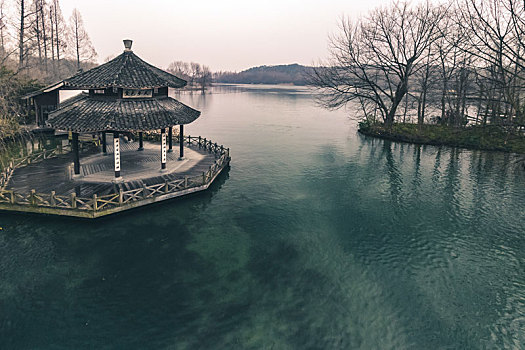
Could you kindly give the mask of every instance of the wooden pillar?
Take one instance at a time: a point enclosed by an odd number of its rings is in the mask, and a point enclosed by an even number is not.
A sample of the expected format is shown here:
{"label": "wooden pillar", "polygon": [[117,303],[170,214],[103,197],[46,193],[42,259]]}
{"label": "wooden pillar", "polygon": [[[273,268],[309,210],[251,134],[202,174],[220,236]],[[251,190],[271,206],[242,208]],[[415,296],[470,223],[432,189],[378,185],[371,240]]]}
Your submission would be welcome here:
{"label": "wooden pillar", "polygon": [[143,145],[143,132],[139,132],[139,146],[138,151],[142,151],[144,150]]}
{"label": "wooden pillar", "polygon": [[168,130],[168,152],[173,152],[172,145],[172,127],[170,126]]}
{"label": "wooden pillar", "polygon": [[166,169],[166,160],[167,156],[166,151],[166,131],[164,127],[162,130],[161,128],[161,169]]}
{"label": "wooden pillar", "polygon": [[119,178],[120,176],[121,165],[120,162],[120,146],[119,133],[117,132],[113,132],[113,136],[114,136],[113,140],[114,158],[114,164],[115,178]]}
{"label": "wooden pillar", "polygon": [[38,127],[40,127],[41,126],[39,110],[37,102],[36,102],[33,97],[33,101],[35,108],[36,125]]}
{"label": "wooden pillar", "polygon": [[183,159],[184,157],[184,127],[181,123],[180,128],[179,137],[179,141],[180,153],[179,159]]}
{"label": "wooden pillar", "polygon": [[78,133],[72,133],[72,148],[73,152],[74,170],[74,174],[79,176],[80,172],[79,151],[79,149]]}
{"label": "wooden pillar", "polygon": [[106,134],[105,130],[103,133],[102,131],[102,151],[105,156],[107,153],[106,135]]}

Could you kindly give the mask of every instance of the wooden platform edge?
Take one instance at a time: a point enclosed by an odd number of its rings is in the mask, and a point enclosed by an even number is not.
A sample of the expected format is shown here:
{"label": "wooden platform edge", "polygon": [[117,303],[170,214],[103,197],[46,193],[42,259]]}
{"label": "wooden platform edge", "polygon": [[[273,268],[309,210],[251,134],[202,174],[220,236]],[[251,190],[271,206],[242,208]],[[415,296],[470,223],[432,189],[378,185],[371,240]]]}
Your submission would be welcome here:
{"label": "wooden platform edge", "polygon": [[187,145],[196,145],[200,148],[202,147],[210,153],[215,154],[216,160],[202,176],[198,175],[190,178],[186,177],[173,181],[166,181],[139,188],[101,196],[94,194],[92,198],[85,198],[77,197],[74,193],[69,196],[57,196],[54,190],[49,193],[37,193],[34,189],[27,193],[18,193],[11,190],[4,190],[14,169],[46,158],[55,157],[63,152],[62,147],[52,150],[46,150],[12,161],[9,166],[2,173],[0,192],[0,211],[12,211],[26,213],[46,214],[84,218],[96,218],[109,215],[142,206],[206,190],[213,183],[216,178],[230,163],[231,159],[229,149],[223,146],[201,137],[193,137],[189,135],[185,137]]}
{"label": "wooden platform edge", "polygon": [[203,185],[163,195],[148,198],[133,202],[117,207],[112,208],[105,210],[94,211],[90,210],[78,210],[62,208],[38,206],[23,205],[0,203],[0,211],[11,211],[25,213],[45,214],[63,216],[94,219],[114,214],[131,209],[183,196],[207,190],[215,180],[229,164],[230,160],[228,159],[217,173],[212,177],[210,181]]}

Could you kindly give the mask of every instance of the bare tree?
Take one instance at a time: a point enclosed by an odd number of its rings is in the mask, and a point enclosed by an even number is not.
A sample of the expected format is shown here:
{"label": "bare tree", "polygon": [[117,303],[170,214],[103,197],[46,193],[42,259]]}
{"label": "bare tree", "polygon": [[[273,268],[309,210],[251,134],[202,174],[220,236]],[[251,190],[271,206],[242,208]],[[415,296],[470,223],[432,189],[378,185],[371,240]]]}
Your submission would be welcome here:
{"label": "bare tree", "polygon": [[28,8],[26,0],[18,0],[17,5],[19,22],[18,23],[18,50],[19,54],[18,63],[18,69],[21,70],[23,69],[25,64],[25,60],[28,54],[26,50],[26,46],[27,36],[26,30],[28,26],[28,18],[32,15]]}
{"label": "bare tree", "polygon": [[180,78],[187,80],[190,80],[191,70],[189,63],[181,61],[175,61],[170,63],[167,69],[167,71],[175,75]]}
{"label": "bare tree", "polygon": [[5,0],[1,0],[0,3],[0,51],[1,49],[0,58],[2,61],[7,52],[7,16],[5,10],[6,7]]}
{"label": "bare tree", "polygon": [[499,120],[503,114],[507,124],[523,123],[523,110],[521,106],[519,89],[523,84],[525,65],[521,55],[525,48],[523,36],[525,32],[525,3],[521,0],[461,0],[460,5],[460,11],[457,11],[457,25],[463,36],[467,38],[469,44],[462,47],[463,50],[474,57],[481,63],[479,71],[486,74],[484,79],[492,84],[486,112],[491,114],[494,120]]}
{"label": "bare tree", "polygon": [[199,63],[191,62],[190,65],[190,79],[189,83],[190,87],[194,85],[197,81],[197,80],[201,73],[201,66]]}
{"label": "bare tree", "polygon": [[33,0],[31,7],[33,14],[28,25],[30,39],[27,41],[36,47],[35,50],[38,55],[38,65],[40,69],[44,68],[46,73],[47,73],[48,46],[49,42],[47,35],[49,25],[47,13],[47,5],[45,0]]}
{"label": "bare tree", "polygon": [[49,42],[48,37],[47,6],[46,0],[40,0],[40,4],[39,8],[40,12],[40,16],[42,23],[42,36],[44,52],[45,66],[45,71],[47,75],[48,71],[48,50]]}
{"label": "bare tree", "polygon": [[64,20],[61,10],[59,0],[52,0],[50,8],[50,15],[52,28],[52,34],[51,39],[53,42],[52,47],[54,51],[52,56],[54,61],[56,61],[55,68],[55,74],[58,74],[60,77],[60,60],[64,53],[67,48],[67,43],[65,39],[67,36],[67,26]]}
{"label": "bare tree", "polygon": [[419,88],[419,93],[416,98],[417,100],[417,122],[420,127],[424,124],[425,116],[426,109],[429,90],[433,84],[431,78],[433,74],[435,69],[433,63],[434,56],[432,51],[433,47],[432,45],[429,45],[426,53],[426,57],[423,62],[423,65],[417,78],[417,84]]}
{"label": "bare tree", "polygon": [[199,84],[201,87],[201,91],[204,92],[206,87],[210,85],[211,85],[212,75],[211,71],[209,67],[203,65],[201,71],[200,70],[200,75],[198,79]]}
{"label": "bare tree", "polygon": [[428,2],[413,7],[405,2],[395,3],[388,7],[376,9],[368,16],[355,23],[348,19],[341,19],[341,34],[330,38],[331,61],[314,70],[311,81],[324,92],[322,103],[329,108],[338,108],[353,100],[364,100],[373,102],[361,104],[378,109],[385,123],[390,126],[394,121],[397,109],[408,90],[408,80],[416,71],[420,59],[429,46],[438,36],[437,24],[444,14],[443,9],[431,6]]}
{"label": "bare tree", "polygon": [[82,60],[90,61],[96,58],[97,54],[89,37],[89,36],[84,27],[83,21],[80,12],[75,8],[72,13],[70,20],[70,43],[69,47],[73,50],[73,53],[77,63],[77,69],[80,70],[81,68],[80,64]]}
{"label": "bare tree", "polygon": [[55,56],[55,41],[54,39],[55,35],[54,8],[53,4],[52,3],[49,7],[49,12],[48,10],[49,18],[49,22],[48,22],[50,26],[49,30],[50,34],[51,52],[51,56],[53,64],[53,70],[56,71]]}

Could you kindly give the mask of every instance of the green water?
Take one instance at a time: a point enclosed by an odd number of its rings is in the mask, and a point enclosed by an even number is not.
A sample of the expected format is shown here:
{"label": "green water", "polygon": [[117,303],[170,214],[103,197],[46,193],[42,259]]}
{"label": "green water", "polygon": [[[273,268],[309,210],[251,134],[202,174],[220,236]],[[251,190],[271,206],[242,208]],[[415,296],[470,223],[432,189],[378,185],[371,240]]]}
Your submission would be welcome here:
{"label": "green water", "polygon": [[201,118],[186,128],[191,135],[201,135],[231,148],[231,169],[206,193],[94,221],[0,213],[0,345],[1,349],[428,349],[525,348],[525,176],[512,155],[409,145],[365,138],[356,132],[356,122],[348,118],[354,110],[330,112],[316,107],[311,96],[303,90],[262,87],[252,88],[217,88],[207,95],[183,95],[178,98],[204,112]]}

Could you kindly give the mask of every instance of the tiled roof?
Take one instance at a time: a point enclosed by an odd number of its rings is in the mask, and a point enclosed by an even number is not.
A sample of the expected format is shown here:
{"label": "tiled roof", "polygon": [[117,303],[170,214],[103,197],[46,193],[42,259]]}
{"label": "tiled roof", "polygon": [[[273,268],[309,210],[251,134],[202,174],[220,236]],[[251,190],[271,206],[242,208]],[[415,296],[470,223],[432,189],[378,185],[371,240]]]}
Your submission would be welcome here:
{"label": "tiled roof", "polygon": [[121,131],[139,131],[156,130],[176,125],[191,123],[200,116],[200,112],[170,97],[143,99],[123,99],[91,98],[86,94],[82,94],[77,97],[67,100],[56,110],[49,114],[48,125],[55,129],[76,132]]}
{"label": "tiled roof", "polygon": [[141,59],[131,51],[125,51],[120,55],[108,62],[64,80],[64,87],[70,89],[98,89],[111,87],[130,88],[151,88],[166,87],[179,88],[184,87],[188,82],[151,65]]}

